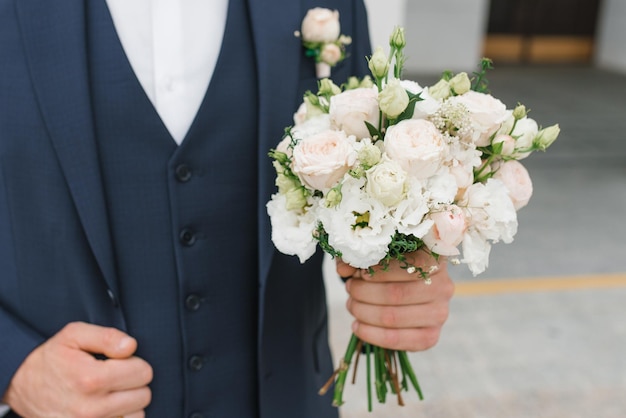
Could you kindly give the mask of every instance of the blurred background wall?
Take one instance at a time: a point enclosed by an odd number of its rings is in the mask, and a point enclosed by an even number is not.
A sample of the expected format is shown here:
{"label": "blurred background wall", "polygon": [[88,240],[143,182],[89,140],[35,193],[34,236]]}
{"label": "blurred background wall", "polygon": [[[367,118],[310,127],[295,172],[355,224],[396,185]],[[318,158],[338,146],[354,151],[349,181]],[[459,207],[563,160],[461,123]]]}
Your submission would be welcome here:
{"label": "blurred background wall", "polygon": [[388,36],[395,25],[404,25],[409,42],[406,52],[408,58],[406,71],[413,74],[439,72],[443,69],[457,71],[473,69],[482,56],[488,56],[498,64],[556,64],[593,65],[603,68],[626,73],[626,1],[622,0],[366,0],[369,16],[373,46],[387,47]]}

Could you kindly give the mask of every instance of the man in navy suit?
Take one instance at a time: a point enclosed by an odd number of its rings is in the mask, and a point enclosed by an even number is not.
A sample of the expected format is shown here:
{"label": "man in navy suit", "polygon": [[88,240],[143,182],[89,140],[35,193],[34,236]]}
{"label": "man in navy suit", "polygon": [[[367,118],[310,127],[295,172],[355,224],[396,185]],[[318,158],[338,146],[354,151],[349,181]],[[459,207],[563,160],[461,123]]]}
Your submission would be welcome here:
{"label": "man in navy suit", "polygon": [[[337,416],[328,399],[316,393],[333,369],[328,349],[325,298],[319,253],[304,265],[273,250],[264,206],[273,190],[274,173],[266,151],[277,144],[305,90],[316,88],[315,67],[294,35],[307,9],[320,6],[339,10],[343,33],[354,38],[346,59],[334,69],[332,77],[339,83],[351,75],[365,75],[369,45],[365,11],[361,0],[273,1],[226,0],[211,2],[88,0],[0,0],[0,365],[0,393],[12,417],[225,417],[316,418]],[[349,308],[355,317],[354,331],[366,341],[391,348],[421,351],[435,344],[444,321],[453,287],[443,264],[428,287],[396,268],[368,280],[345,264],[338,264],[338,274],[348,278]]]}

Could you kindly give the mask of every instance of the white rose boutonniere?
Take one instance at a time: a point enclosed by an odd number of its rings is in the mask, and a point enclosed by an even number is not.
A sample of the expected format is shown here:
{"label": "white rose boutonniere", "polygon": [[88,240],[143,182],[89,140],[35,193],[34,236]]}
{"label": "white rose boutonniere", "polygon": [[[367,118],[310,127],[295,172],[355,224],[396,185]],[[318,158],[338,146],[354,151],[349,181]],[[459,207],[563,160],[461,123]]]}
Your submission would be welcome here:
{"label": "white rose boutonniere", "polygon": [[296,31],[295,35],[302,38],[303,45],[306,50],[306,55],[314,58],[316,63],[316,76],[319,78],[325,78],[330,76],[330,69],[345,58],[345,46],[351,44],[351,38],[340,33],[339,11],[318,7],[309,10],[305,16],[302,22],[300,31]]}

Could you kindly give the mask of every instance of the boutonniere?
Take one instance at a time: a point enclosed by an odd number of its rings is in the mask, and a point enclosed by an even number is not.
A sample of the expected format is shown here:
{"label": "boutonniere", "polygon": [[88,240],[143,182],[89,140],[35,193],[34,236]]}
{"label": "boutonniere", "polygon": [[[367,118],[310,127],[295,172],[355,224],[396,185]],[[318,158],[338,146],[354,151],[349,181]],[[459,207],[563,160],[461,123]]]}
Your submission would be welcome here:
{"label": "boutonniere", "polygon": [[317,7],[309,10],[302,21],[301,30],[295,32],[295,35],[302,38],[302,43],[306,50],[306,55],[314,58],[316,63],[316,76],[319,78],[325,78],[330,76],[330,69],[345,58],[345,46],[351,43],[351,38],[340,33],[339,11]]}

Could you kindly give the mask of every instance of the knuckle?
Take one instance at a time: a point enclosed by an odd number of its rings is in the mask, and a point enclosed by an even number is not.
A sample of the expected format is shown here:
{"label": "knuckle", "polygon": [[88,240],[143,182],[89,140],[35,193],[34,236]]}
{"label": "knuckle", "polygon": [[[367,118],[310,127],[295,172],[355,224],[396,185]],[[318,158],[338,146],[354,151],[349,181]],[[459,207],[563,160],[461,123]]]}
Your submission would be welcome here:
{"label": "knuckle", "polygon": [[382,326],[389,328],[395,327],[397,323],[397,314],[395,308],[385,307],[381,309],[380,321]]}
{"label": "knuckle", "polygon": [[406,292],[406,287],[404,283],[397,283],[394,282],[386,284],[387,288],[387,298],[389,303],[393,305],[397,305],[402,304],[405,298]]}
{"label": "knuckle", "polygon": [[85,373],[78,376],[75,383],[74,387],[78,392],[87,394],[96,392],[100,387],[102,382],[100,378],[91,373]]}

